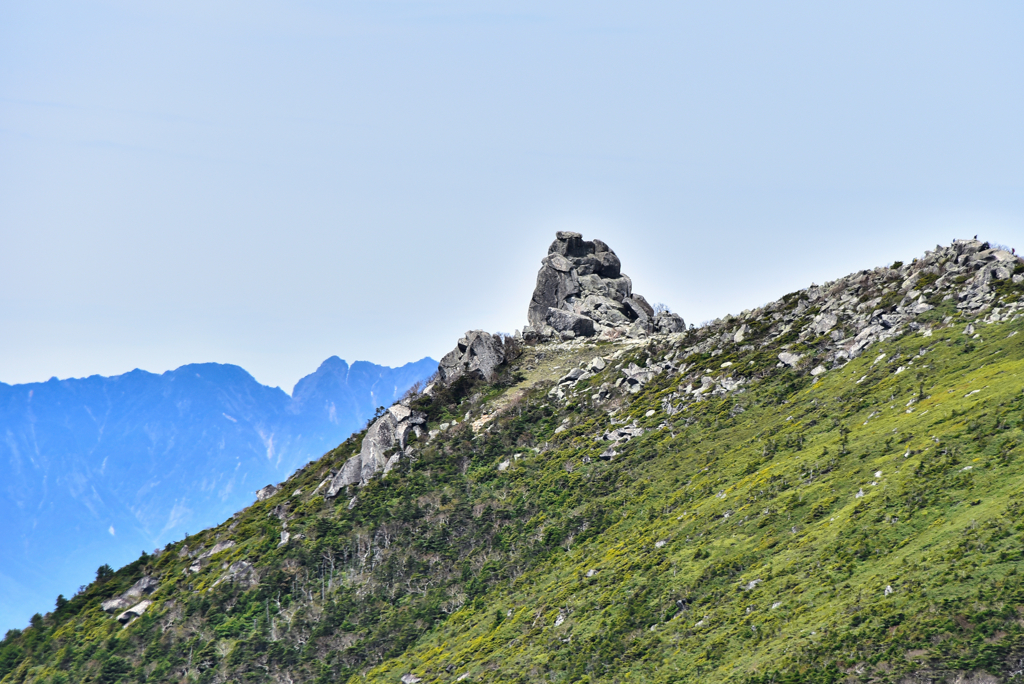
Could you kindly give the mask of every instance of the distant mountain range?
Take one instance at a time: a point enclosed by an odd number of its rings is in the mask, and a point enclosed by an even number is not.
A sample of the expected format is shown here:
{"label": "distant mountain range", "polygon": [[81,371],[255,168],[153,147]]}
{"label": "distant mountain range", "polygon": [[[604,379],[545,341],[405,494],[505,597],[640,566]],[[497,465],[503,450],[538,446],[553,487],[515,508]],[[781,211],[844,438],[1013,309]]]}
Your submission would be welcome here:
{"label": "distant mountain range", "polygon": [[411,386],[435,373],[438,363],[428,357],[395,369],[361,361],[350,364],[335,355],[297,383],[292,394],[262,385],[239,366],[212,363],[187,365],[160,375],[139,370],[112,377],[100,376],[17,385],[0,384],[0,618],[0,631],[21,626],[33,612],[50,610],[58,592],[70,596],[80,584],[88,584],[100,564],[120,565],[148,551],[215,523],[252,502],[257,488],[281,481],[300,466],[326,452],[363,427],[378,406],[390,406]]}

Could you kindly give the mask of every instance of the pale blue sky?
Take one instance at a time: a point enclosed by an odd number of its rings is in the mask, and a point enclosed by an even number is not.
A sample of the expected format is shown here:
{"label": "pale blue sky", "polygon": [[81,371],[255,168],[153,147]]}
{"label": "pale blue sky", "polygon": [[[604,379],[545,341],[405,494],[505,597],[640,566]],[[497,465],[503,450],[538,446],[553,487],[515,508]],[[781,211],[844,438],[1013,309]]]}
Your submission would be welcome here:
{"label": "pale blue sky", "polygon": [[1024,234],[1024,51],[1021,3],[551,2],[59,2],[35,0],[0,3],[0,381],[11,383],[212,361],[238,363],[263,382],[287,389],[331,354],[393,365],[447,351],[466,328],[512,331],[523,324],[537,268],[555,229],[573,228],[612,244],[639,292],[696,322],[755,306],[794,289],[897,259],[909,259],[940,242],[974,234],[1018,247]]}

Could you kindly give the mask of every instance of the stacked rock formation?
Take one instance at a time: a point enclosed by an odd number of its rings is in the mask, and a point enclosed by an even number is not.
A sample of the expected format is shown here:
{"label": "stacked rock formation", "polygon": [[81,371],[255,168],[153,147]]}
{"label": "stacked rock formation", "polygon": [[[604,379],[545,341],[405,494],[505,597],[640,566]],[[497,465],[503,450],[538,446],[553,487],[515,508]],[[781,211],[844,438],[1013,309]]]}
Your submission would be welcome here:
{"label": "stacked rock formation", "polygon": [[[620,260],[607,244],[599,240],[584,241],[580,233],[559,231],[542,264],[528,310],[528,323],[521,337],[534,341],[553,338],[567,339],[598,336],[609,339],[625,336],[636,338],[656,333],[676,333],[685,331],[685,322],[678,315],[666,311],[656,313],[643,296],[633,293],[631,279],[621,272]],[[494,370],[506,360],[505,342],[498,336],[477,330],[467,332],[454,349],[442,358],[438,371],[440,381],[449,385],[464,374],[493,381]]]}
{"label": "stacked rock formation", "polygon": [[653,333],[681,332],[686,328],[682,318],[669,312],[656,313],[643,296],[633,293],[631,279],[621,272],[620,260],[607,244],[599,240],[584,241],[579,233],[563,231],[557,233],[538,274],[536,286],[528,310],[528,324],[523,336],[551,337],[556,335],[564,339],[599,336],[609,339],[621,336],[640,337]]}

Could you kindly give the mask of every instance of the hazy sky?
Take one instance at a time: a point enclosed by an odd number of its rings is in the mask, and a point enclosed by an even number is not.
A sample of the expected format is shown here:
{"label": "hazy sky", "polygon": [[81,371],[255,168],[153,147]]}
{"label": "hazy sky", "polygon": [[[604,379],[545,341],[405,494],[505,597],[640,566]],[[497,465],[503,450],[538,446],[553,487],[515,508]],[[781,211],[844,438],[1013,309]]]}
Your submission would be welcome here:
{"label": "hazy sky", "polygon": [[394,365],[447,352],[467,328],[509,331],[522,326],[537,270],[556,229],[574,229],[610,243],[640,293],[696,323],[764,303],[794,289],[885,263],[972,234],[1024,247],[1024,5],[1018,2],[661,2],[196,2],[13,1],[0,3],[0,379],[9,383],[142,369],[160,372],[191,361],[237,362],[262,382],[287,389],[331,354]]}

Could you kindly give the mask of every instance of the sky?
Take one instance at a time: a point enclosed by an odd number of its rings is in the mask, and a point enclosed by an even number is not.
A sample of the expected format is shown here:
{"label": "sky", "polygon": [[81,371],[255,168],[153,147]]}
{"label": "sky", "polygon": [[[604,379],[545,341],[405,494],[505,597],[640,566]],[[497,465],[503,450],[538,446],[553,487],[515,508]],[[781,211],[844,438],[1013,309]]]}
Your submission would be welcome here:
{"label": "sky", "polygon": [[556,230],[575,230],[611,244],[639,293],[697,323],[763,304],[796,289],[897,260],[908,260],[939,244],[971,236],[1024,247],[1024,40],[1024,4],[1008,2],[661,2],[199,1],[147,2],[34,0],[0,5],[0,382],[20,383],[142,369],[159,373],[190,362],[234,362],[266,384],[287,390],[331,355],[391,365],[445,354],[468,329],[510,332],[523,326],[537,270]]}

